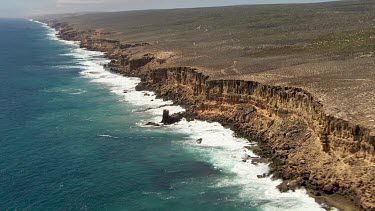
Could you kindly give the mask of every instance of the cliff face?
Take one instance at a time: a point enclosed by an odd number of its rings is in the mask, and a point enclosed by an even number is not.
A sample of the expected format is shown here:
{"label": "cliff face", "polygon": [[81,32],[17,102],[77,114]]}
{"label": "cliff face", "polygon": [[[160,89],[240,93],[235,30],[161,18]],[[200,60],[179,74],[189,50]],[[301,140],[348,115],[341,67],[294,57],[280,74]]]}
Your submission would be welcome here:
{"label": "cliff face", "polygon": [[327,153],[333,152],[340,157],[345,158],[350,154],[369,162],[375,162],[374,154],[375,136],[370,135],[371,131],[358,125],[354,125],[348,122],[325,114],[322,104],[318,101],[309,93],[299,88],[271,86],[250,81],[232,80],[212,80],[195,69],[186,67],[180,67],[176,68],[166,68],[153,70],[145,81],[143,81],[143,85],[147,84],[164,96],[172,95],[177,100],[187,101],[189,105],[194,106],[196,112],[204,113],[205,110],[209,110],[210,106],[216,102],[224,105],[233,106],[239,105],[246,106],[257,107],[264,110],[270,116],[276,116],[280,118],[284,118],[295,116],[303,118],[306,123],[315,133],[319,134],[319,139],[322,145],[321,150]]}
{"label": "cliff face", "polygon": [[237,134],[258,142],[259,146],[252,149],[260,155],[269,158],[271,162],[271,173],[287,181],[279,187],[285,190],[303,186],[315,190],[315,195],[337,193],[349,198],[366,210],[375,210],[375,171],[374,167],[375,159],[375,137],[369,129],[325,114],[323,106],[313,95],[299,88],[272,86],[252,81],[232,80],[211,80],[197,69],[189,67],[161,67],[159,58],[152,54],[145,54],[141,56],[127,55],[127,49],[149,44],[142,43],[134,44],[125,44],[112,40],[102,39],[100,33],[94,31],[82,32],[77,32],[67,25],[52,21],[50,25],[60,31],[60,36],[64,39],[81,41],[81,46],[89,49],[103,51],[112,60],[109,66],[112,70],[122,74],[141,77],[142,81],[137,89],[146,89],[155,91],[160,97],[171,99],[178,103],[185,105],[189,113],[199,119],[217,121],[233,129]]}

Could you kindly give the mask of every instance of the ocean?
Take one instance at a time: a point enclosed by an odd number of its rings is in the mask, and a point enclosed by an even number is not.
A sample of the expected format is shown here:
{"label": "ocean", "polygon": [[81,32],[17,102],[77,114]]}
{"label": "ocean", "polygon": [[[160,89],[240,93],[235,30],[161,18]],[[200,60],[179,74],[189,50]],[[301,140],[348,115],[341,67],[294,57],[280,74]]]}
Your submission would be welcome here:
{"label": "ocean", "polygon": [[[247,140],[236,138],[231,130],[224,128],[219,124],[200,121],[185,121],[169,126],[158,127],[146,126],[147,121],[157,122],[161,120],[162,109],[168,109],[173,112],[185,110],[171,102],[157,99],[152,92],[139,92],[134,90],[140,79],[120,76],[102,68],[109,61],[100,53],[79,48],[79,43],[59,40],[54,30],[43,24],[23,19],[0,19],[0,210],[217,210],[324,210],[301,189],[294,192],[280,193],[276,187],[281,181],[268,178],[257,179],[257,175],[268,172],[268,164],[253,165],[249,162],[241,162],[244,153],[254,155],[242,147],[249,144]],[[203,138],[202,144],[195,143],[198,138]]]}

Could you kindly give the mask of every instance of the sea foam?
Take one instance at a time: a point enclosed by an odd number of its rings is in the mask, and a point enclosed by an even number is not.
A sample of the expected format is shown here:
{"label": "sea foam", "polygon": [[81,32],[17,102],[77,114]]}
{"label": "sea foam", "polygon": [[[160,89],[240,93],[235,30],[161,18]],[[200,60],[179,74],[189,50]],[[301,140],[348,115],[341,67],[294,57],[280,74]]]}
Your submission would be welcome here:
{"label": "sea foam", "polygon": [[[269,177],[265,178],[258,178],[257,175],[261,175],[269,171],[268,164],[265,163],[253,164],[249,161],[243,162],[241,157],[245,154],[256,156],[250,151],[243,147],[248,146],[250,142],[245,139],[235,137],[234,133],[229,129],[225,128],[218,123],[212,123],[196,120],[188,122],[184,120],[175,124],[160,129],[171,130],[180,132],[189,136],[189,140],[182,140],[177,143],[186,149],[201,155],[202,159],[211,163],[218,169],[233,176],[221,179],[216,184],[217,187],[240,187],[240,191],[238,194],[238,200],[245,202],[249,201],[250,204],[263,210],[298,210],[302,211],[311,210],[324,210],[313,198],[309,197],[304,189],[300,189],[293,192],[281,193],[275,188],[282,180],[273,180]],[[163,109],[168,109],[172,113],[184,111],[182,107],[173,105],[173,101],[164,101],[160,99],[156,99],[156,95],[152,92],[136,91],[135,88],[140,81],[140,78],[130,77],[125,77],[108,71],[102,66],[110,61],[101,57],[104,53],[79,48],[79,42],[66,41],[59,39],[56,31],[45,24],[39,22],[44,27],[48,29],[48,37],[52,40],[63,42],[71,46],[71,53],[66,55],[73,56],[78,62],[82,70],[80,74],[83,78],[88,78],[91,82],[100,84],[106,86],[113,93],[122,97],[122,101],[130,103],[138,107],[137,111],[147,112],[151,118],[143,121],[139,125],[143,127],[147,121],[160,122]],[[196,139],[203,139],[201,144],[196,143]],[[102,137],[109,137],[109,135],[99,135]]]}

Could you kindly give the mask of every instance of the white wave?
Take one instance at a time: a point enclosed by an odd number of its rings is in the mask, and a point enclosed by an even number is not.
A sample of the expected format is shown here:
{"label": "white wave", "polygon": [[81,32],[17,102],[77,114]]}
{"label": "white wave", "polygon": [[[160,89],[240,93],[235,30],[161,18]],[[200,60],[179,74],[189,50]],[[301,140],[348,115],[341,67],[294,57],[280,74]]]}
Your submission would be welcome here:
{"label": "white wave", "polygon": [[47,26],[47,27],[49,26],[45,23],[31,19],[29,19],[29,21],[41,24],[43,26]]}
{"label": "white wave", "polygon": [[107,134],[101,134],[96,136],[99,136],[97,137],[111,138],[118,139],[119,137],[112,136]]}
{"label": "white wave", "polygon": [[69,93],[71,95],[78,95],[88,92],[86,91],[81,91],[77,92]]}
{"label": "white wave", "polygon": [[[257,175],[261,175],[269,171],[268,164],[260,163],[256,165],[251,163],[250,161],[242,162],[242,157],[245,152],[250,156],[256,156],[251,152],[243,147],[249,144],[247,140],[235,137],[233,131],[225,128],[218,123],[210,123],[196,120],[189,122],[184,120],[180,122],[163,128],[158,128],[158,130],[168,129],[189,135],[190,140],[177,142],[187,150],[194,152],[199,153],[204,161],[208,161],[213,164],[216,168],[235,176],[230,176],[217,182],[216,187],[240,187],[241,190],[238,195],[238,199],[249,203],[260,208],[262,210],[299,210],[303,211],[316,210],[324,210],[313,198],[309,197],[304,189],[297,190],[294,192],[280,193],[276,187],[282,180],[273,181],[269,178],[258,178]],[[184,111],[182,107],[173,105],[173,101],[165,101],[157,99],[153,92],[139,92],[134,89],[140,81],[140,78],[126,77],[105,70],[103,64],[108,63],[109,60],[96,57],[104,55],[100,52],[96,52],[78,48],[80,43],[61,41],[72,45],[72,51],[67,55],[75,57],[82,69],[81,76],[89,79],[94,83],[99,83],[109,88],[111,92],[123,97],[123,101],[130,103],[140,108],[136,110],[148,113],[151,118],[143,122],[160,122],[163,109],[169,109],[172,113]],[[97,137],[101,137],[114,138],[106,134],[102,134]],[[197,145],[196,140],[202,138],[202,143]],[[52,35],[57,37],[57,32]]]}
{"label": "white wave", "polygon": [[69,45],[77,46],[79,47],[80,42],[76,41],[68,41],[60,39],[59,39],[58,35],[59,33],[55,29],[50,27],[45,23],[31,19],[29,19],[29,21],[34,22],[40,24],[43,28],[47,29],[47,37],[51,40],[59,41]]}
{"label": "white wave", "polygon": [[52,68],[57,69],[79,69],[82,67],[78,65],[57,65],[55,66],[51,66]]}
{"label": "white wave", "polygon": [[[233,131],[222,126],[218,123],[211,123],[200,121],[194,121],[188,122],[184,120],[176,124],[169,126],[174,130],[180,131],[190,135],[191,140],[187,142],[180,142],[185,146],[187,150],[191,150],[198,153],[203,156],[205,160],[213,164],[215,168],[219,169],[227,173],[236,175],[222,180],[217,183],[216,187],[241,187],[241,191],[239,194],[239,199],[245,201],[251,199],[252,203],[257,203],[259,207],[263,210],[324,210],[313,198],[309,197],[304,189],[297,190],[294,192],[280,193],[276,187],[282,180],[271,180],[271,178],[258,178],[258,176],[269,172],[268,164],[264,163],[252,164],[250,160],[246,162],[241,161],[244,154],[255,157],[254,153],[244,148],[244,146],[248,146],[249,142],[245,139],[241,138],[236,138]],[[196,143],[196,139],[202,139],[201,145]]]}
{"label": "white wave", "polygon": [[63,93],[71,95],[79,95],[87,92],[86,90],[80,89],[69,88],[65,89],[58,88],[56,89],[48,89],[42,90],[43,92],[54,93]]}
{"label": "white wave", "polygon": [[[164,101],[161,99],[156,99],[156,95],[152,92],[144,91],[140,92],[135,89],[140,80],[139,78],[131,77],[125,77],[121,75],[109,72],[102,66],[110,61],[106,59],[102,59],[94,58],[92,57],[103,55],[103,54],[94,53],[91,51],[84,50],[86,52],[86,58],[79,62],[83,69],[81,73],[82,77],[90,78],[92,82],[102,84],[109,88],[111,91],[113,93],[123,97],[122,101],[130,103],[141,108],[152,108],[147,111],[151,114],[157,114],[155,120],[158,121],[160,115],[163,109],[169,109],[172,114],[178,112],[185,110],[179,106],[173,106],[173,101]],[[81,59],[85,55],[80,53]]]}

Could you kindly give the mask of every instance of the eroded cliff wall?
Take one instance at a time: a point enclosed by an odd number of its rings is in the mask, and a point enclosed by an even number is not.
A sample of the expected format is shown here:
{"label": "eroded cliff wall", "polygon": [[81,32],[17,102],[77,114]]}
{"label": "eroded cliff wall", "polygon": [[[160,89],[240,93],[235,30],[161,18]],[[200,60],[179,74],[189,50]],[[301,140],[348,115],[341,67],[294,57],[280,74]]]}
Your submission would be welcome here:
{"label": "eroded cliff wall", "polygon": [[288,181],[288,189],[292,189],[298,186],[304,186],[330,194],[337,193],[348,196],[368,210],[374,209],[373,205],[374,201],[372,197],[375,193],[374,182],[374,171],[371,167],[374,163],[375,136],[370,135],[371,130],[325,114],[323,105],[309,93],[299,88],[271,86],[251,81],[231,80],[212,80],[195,69],[187,67],[153,69],[140,86],[156,91],[161,97],[165,97],[188,106],[189,112],[194,113],[198,118],[217,121],[229,126],[239,134],[259,142],[263,146],[257,153],[272,159],[272,173]]}

